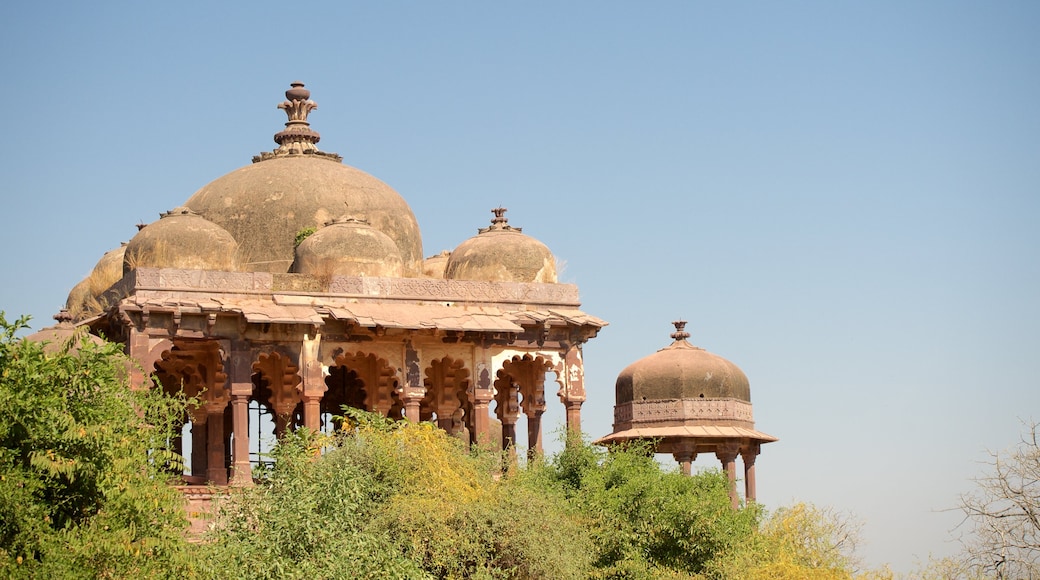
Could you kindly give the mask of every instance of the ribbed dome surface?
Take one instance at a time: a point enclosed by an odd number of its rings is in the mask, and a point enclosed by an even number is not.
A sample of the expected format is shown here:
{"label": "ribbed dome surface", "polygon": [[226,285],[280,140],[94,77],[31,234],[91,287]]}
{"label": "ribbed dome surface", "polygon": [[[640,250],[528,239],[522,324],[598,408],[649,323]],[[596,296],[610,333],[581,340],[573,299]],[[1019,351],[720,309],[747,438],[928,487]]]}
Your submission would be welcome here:
{"label": "ribbed dome surface", "polygon": [[373,228],[366,222],[353,219],[348,219],[330,223],[305,239],[296,249],[295,272],[319,276],[333,275],[383,277],[401,277],[403,270],[402,259],[398,247],[392,239],[382,232]]}
{"label": "ribbed dome surface", "polygon": [[539,241],[522,233],[521,229],[509,226],[504,216],[505,208],[496,208],[491,227],[481,229],[477,235],[461,243],[451,254],[445,267],[444,275],[445,279],[512,282],[557,283],[555,260],[549,248]]}
{"label": "ribbed dome surface", "polygon": [[219,226],[185,208],[178,208],[162,214],[159,220],[142,228],[126,246],[123,264],[124,274],[138,267],[238,271],[238,244],[231,234]]}
{"label": "ribbed dome surface", "polygon": [[686,334],[680,331],[673,344],[626,367],[619,375],[616,382],[616,404],[621,404],[636,401],[691,399],[736,399],[750,403],[750,387],[746,375],[732,362],[686,342]]}

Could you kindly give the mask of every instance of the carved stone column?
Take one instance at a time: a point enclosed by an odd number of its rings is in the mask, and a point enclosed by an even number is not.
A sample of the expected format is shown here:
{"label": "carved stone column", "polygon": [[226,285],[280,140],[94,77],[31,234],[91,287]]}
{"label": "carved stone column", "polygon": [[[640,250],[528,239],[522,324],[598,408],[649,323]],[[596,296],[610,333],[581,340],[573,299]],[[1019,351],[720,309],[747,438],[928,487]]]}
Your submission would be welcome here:
{"label": "carved stone column", "polygon": [[130,365],[130,387],[134,389],[140,388],[144,385],[148,384],[148,376],[152,370],[152,366],[149,360],[149,339],[146,332],[140,332],[134,327],[130,325],[127,353],[129,357],[139,364]]}
{"label": "carved stone column", "polygon": [[208,441],[207,450],[207,464],[206,479],[216,485],[228,485],[228,471],[225,466],[224,410],[227,402],[222,400],[220,405],[207,405],[207,437]]}
{"label": "carved stone column", "polygon": [[243,486],[252,484],[251,467],[249,455],[248,416],[248,407],[252,384],[243,385],[235,382],[232,387],[231,405],[232,405],[233,460],[232,464],[233,468],[232,485]]}
{"label": "carved stone column", "polygon": [[410,340],[405,343],[404,358],[405,362],[404,375],[404,383],[401,387],[399,395],[405,407],[405,416],[407,420],[417,424],[420,420],[420,413],[421,401],[426,397],[426,390],[422,378],[419,352],[415,348]]}
{"label": "carved stone column", "polygon": [[304,427],[313,432],[320,432],[320,408],[321,396],[316,396],[305,394],[302,396],[303,404],[303,411]]}
{"label": "carved stone column", "polygon": [[487,445],[491,440],[489,406],[489,400],[482,399],[478,397],[473,404],[473,423],[474,427],[470,442],[480,445]]}
{"label": "carved stone column", "polygon": [[302,382],[303,419],[304,427],[314,432],[320,431],[320,402],[327,388],[324,379],[324,374],[320,358],[320,351],[321,333],[315,332],[311,335],[305,335],[302,344],[300,356],[300,374]]}
{"label": "carved stone column", "polygon": [[581,434],[581,422],[580,413],[583,400],[572,400],[567,401],[565,405],[566,411],[566,428],[571,435]]}
{"label": "carved stone column", "polygon": [[697,454],[693,445],[683,445],[677,451],[673,453],[673,456],[679,464],[684,475],[689,476],[692,474],[692,464],[695,459]]}
{"label": "carved stone column", "polygon": [[745,474],[745,498],[748,503],[756,501],[757,496],[756,491],[755,468],[755,461],[760,452],[761,444],[757,442],[751,444],[741,452],[743,461]]}
{"label": "carved stone column", "polygon": [[207,474],[207,460],[206,447],[208,438],[206,421],[208,417],[203,409],[196,413],[192,413],[191,424],[192,445],[191,452],[191,470],[192,476],[196,477],[205,478]]}
{"label": "carved stone column", "polygon": [[566,386],[564,400],[566,411],[566,428],[570,434],[580,434],[581,430],[580,409],[586,398],[584,383],[583,361],[581,345],[576,343],[564,355],[564,376]]}
{"label": "carved stone column", "polygon": [[249,455],[249,426],[248,407],[254,386],[252,382],[252,356],[248,345],[235,340],[230,346],[232,353],[228,364],[231,387],[232,425],[233,442],[232,457],[232,485],[243,486],[252,484],[251,467]]}
{"label": "carved stone column", "polygon": [[473,391],[473,409],[473,430],[471,437],[472,442],[478,445],[486,445],[490,447],[491,442],[489,405],[493,398],[491,374],[489,368],[488,353],[486,349],[482,349],[479,353],[482,359],[477,363]]}
{"label": "carved stone column", "polygon": [[739,497],[736,486],[736,460],[739,450],[739,442],[733,441],[727,441],[717,447],[716,454],[726,472],[729,483],[729,493],[733,509],[739,508]]}
{"label": "carved stone column", "polygon": [[528,458],[532,459],[543,454],[543,450],[541,420],[544,409],[536,409],[527,415],[528,443]]}

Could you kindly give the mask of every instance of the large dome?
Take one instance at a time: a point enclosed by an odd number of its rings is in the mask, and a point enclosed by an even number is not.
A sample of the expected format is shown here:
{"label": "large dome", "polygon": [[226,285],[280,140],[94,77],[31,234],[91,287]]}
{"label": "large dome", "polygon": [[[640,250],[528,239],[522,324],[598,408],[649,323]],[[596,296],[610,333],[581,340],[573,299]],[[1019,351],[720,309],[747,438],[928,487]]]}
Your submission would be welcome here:
{"label": "large dome", "polygon": [[278,106],[290,115],[285,130],[274,136],[280,148],[254,158],[254,163],[219,178],[200,189],[186,202],[186,206],[227,230],[239,242],[242,269],[253,271],[288,272],[294,259],[294,240],[301,230],[317,227],[345,213],[365,216],[373,228],[389,236],[397,245],[403,261],[405,276],[417,276],[421,273],[422,247],[418,223],[406,201],[384,182],[358,169],[342,164],[338,155],[318,151],[316,145],[320,138],[308,125],[306,115],[316,107],[301,83],[294,83],[286,93],[287,100]]}
{"label": "large dome", "polygon": [[444,275],[445,279],[507,282],[557,283],[555,260],[549,248],[535,238],[523,234],[520,228],[509,226],[504,215],[506,208],[496,208],[493,212],[495,216],[489,228],[481,228],[477,235],[463,242],[451,252],[445,267]]}
{"label": "large dome", "polygon": [[686,339],[689,335],[681,328],[686,322],[677,323],[677,331],[671,336],[675,339],[672,344],[631,364],[620,373],[616,382],[616,401],[618,405],[634,401],[657,401],[691,399],[735,399],[750,403],[750,390],[748,378],[734,363],[689,343]]}

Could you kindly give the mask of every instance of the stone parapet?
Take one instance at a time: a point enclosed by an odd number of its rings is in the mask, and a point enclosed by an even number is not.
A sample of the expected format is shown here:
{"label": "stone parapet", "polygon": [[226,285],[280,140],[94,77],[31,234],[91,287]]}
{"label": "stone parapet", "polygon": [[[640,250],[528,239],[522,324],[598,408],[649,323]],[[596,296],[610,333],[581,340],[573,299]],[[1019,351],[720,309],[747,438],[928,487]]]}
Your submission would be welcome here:
{"label": "stone parapet", "polygon": [[[507,304],[511,303],[538,306],[557,306],[578,307],[580,303],[577,286],[572,284],[554,284],[452,280],[413,278],[392,278],[335,276],[327,281],[327,292],[281,290],[275,287],[275,276],[265,272],[232,272],[193,270],[138,268],[128,274],[109,291],[120,297],[143,291],[170,291],[245,294],[302,293],[362,300],[374,298],[413,301],[422,301]],[[283,276],[306,276],[301,274],[288,274]]]}

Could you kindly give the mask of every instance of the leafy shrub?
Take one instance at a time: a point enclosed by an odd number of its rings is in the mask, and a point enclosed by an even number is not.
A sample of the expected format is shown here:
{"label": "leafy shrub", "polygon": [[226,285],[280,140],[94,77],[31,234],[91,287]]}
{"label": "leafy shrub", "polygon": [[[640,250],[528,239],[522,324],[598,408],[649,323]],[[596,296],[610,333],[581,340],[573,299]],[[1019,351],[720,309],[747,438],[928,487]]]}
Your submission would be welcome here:
{"label": "leafy shrub", "polygon": [[53,577],[162,575],[186,550],[183,498],[168,482],[167,468],[181,459],[165,449],[176,419],[184,410],[184,401],[163,396],[155,390],[128,388],[128,361],[117,344],[69,343],[54,354],[46,354],[40,344],[15,338],[15,333],[26,326],[27,318],[10,323],[0,311],[0,440],[0,565],[4,576]]}

